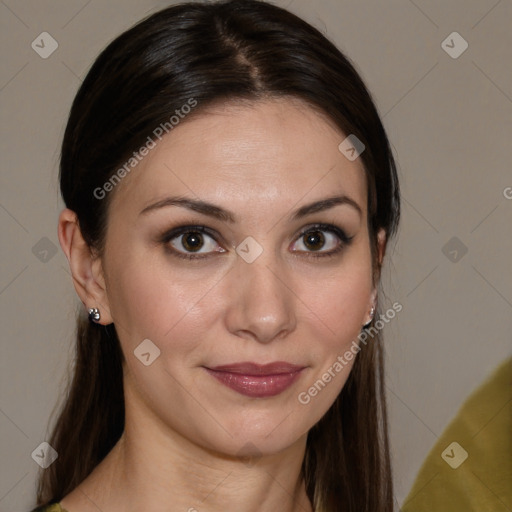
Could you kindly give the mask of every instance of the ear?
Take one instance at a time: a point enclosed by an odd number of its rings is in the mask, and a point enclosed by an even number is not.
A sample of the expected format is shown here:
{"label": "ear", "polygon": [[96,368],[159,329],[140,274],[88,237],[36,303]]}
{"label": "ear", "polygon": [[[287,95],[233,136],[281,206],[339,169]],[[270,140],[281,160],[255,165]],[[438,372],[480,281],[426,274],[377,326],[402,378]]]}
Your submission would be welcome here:
{"label": "ear", "polygon": [[73,211],[66,208],[59,214],[58,229],[58,235],[61,247],[67,258],[72,276],[75,289],[82,302],[86,308],[98,308],[101,316],[99,323],[105,325],[113,322],[111,315],[106,289],[101,258],[95,255],[82,236],[77,217]]}
{"label": "ear", "polygon": [[[377,258],[376,267],[374,275],[374,286],[372,290],[369,307],[370,310],[372,307],[376,308],[377,304],[377,296],[378,292],[377,288],[377,284],[380,278],[381,269],[384,256],[385,255],[387,238],[386,237],[386,232],[382,227],[377,234]],[[372,319],[369,317],[368,321]]]}
{"label": "ear", "polygon": [[382,227],[377,234],[378,248],[378,260],[379,272],[382,265],[382,264],[386,249],[386,244],[387,240],[386,235],[386,231]]}

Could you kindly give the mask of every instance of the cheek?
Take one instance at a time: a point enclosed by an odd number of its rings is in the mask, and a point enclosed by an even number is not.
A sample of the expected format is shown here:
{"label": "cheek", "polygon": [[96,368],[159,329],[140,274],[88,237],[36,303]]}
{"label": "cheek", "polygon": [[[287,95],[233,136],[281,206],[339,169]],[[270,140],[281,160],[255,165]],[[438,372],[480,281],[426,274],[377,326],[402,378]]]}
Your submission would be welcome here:
{"label": "cheek", "polygon": [[[208,323],[207,314],[212,311],[213,301],[211,292],[215,284],[222,276],[219,272],[202,273],[195,270],[185,270],[183,265],[174,265],[163,256],[156,257],[148,253],[125,258],[123,265],[117,266],[111,274],[109,296],[110,307],[116,324],[120,329],[120,337],[131,346],[146,338],[153,340],[163,349],[171,340],[178,344],[181,338],[172,335],[176,333],[189,332],[189,336],[196,330]],[[187,344],[187,336],[183,341]]]}
{"label": "cheek", "polygon": [[339,276],[330,280],[324,281],[319,289],[313,295],[311,291],[305,296],[305,301],[324,323],[326,328],[333,332],[344,332],[343,326],[347,327],[356,322],[367,307],[368,303],[368,298],[370,294],[371,284],[365,275],[352,275],[347,277]]}
{"label": "cheek", "polygon": [[319,331],[326,335],[323,339],[326,346],[331,348],[342,345],[358,335],[364,321],[369,305],[369,301],[372,289],[371,270],[369,259],[362,257],[358,263],[342,265],[328,276],[324,275],[321,279],[316,276],[305,275],[302,279],[302,284],[300,296],[312,313],[312,322],[315,322]]}
{"label": "cheek", "polygon": [[310,310],[314,312],[310,317],[308,333],[315,342],[308,345],[313,358],[311,371],[300,388],[297,397],[299,411],[307,412],[312,422],[318,421],[334,402],[348,379],[356,358],[360,351],[358,337],[368,310],[368,302],[372,287],[370,273],[366,265],[348,267],[324,282],[320,293],[310,294],[307,303]]}

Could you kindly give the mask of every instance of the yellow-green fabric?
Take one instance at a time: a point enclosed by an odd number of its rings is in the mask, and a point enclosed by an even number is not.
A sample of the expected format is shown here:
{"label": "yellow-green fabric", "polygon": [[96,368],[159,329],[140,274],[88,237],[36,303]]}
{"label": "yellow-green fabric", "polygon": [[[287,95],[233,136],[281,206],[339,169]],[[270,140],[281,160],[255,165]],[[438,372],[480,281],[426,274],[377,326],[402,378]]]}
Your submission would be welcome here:
{"label": "yellow-green fabric", "polygon": [[67,510],[61,507],[59,503],[55,503],[55,504],[48,505],[36,508],[31,512],[67,512]]}
{"label": "yellow-green fabric", "polygon": [[461,407],[456,416],[439,438],[422,465],[414,484],[402,507],[402,512],[511,512],[512,505],[512,358],[503,362],[481,386],[471,394]]}

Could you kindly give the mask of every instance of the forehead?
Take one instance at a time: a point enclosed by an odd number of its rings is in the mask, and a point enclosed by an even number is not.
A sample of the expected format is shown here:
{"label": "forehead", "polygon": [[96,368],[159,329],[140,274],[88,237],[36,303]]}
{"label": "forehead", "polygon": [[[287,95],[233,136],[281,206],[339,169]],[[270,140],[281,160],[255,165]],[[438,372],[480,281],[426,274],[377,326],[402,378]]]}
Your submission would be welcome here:
{"label": "forehead", "polygon": [[112,208],[130,216],[150,203],[171,195],[181,194],[216,203],[231,210],[251,212],[260,215],[269,215],[301,203],[339,193],[349,195],[366,213],[366,178],[361,160],[350,161],[339,151],[338,146],[346,136],[329,119],[300,100],[289,98],[282,98],[248,103],[230,103],[204,109],[189,119],[185,119],[160,140],[155,139],[156,145],[120,183],[112,199]]}

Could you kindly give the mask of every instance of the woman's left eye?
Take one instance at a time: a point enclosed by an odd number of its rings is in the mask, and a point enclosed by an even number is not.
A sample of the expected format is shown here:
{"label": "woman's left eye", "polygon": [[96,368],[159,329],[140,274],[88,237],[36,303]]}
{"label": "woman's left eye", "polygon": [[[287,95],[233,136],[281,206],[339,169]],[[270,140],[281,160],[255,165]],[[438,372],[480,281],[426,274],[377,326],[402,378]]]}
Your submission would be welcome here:
{"label": "woman's left eye", "polygon": [[347,245],[349,245],[353,238],[346,235],[344,231],[337,227],[332,225],[319,224],[308,228],[300,234],[298,239],[295,244],[299,244],[299,248],[294,250],[294,252],[306,252],[307,256],[320,257],[327,257],[336,255]]}

